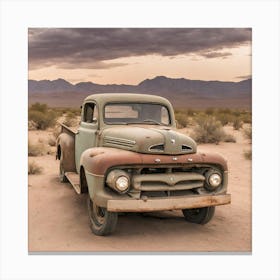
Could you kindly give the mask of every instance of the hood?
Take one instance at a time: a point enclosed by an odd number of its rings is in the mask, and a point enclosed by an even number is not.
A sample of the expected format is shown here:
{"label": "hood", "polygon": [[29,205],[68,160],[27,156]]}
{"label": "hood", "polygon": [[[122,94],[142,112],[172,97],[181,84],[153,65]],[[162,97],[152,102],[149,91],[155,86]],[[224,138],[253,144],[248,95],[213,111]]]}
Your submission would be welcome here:
{"label": "hood", "polygon": [[128,125],[130,126],[122,126],[112,127],[106,128],[102,131],[100,141],[100,146],[117,148],[141,153],[158,154],[168,154],[173,155],[195,153],[196,151],[196,144],[194,140],[187,136],[172,129],[168,127],[156,127],[150,126],[144,127],[134,126]]}

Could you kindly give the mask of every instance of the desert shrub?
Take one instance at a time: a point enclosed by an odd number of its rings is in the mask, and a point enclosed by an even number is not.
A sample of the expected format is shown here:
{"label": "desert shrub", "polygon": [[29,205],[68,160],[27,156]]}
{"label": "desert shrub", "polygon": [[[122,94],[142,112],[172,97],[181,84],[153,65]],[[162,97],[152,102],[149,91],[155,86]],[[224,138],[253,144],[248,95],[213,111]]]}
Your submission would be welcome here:
{"label": "desert shrub", "polygon": [[244,136],[251,141],[252,139],[252,127],[250,126],[246,128],[243,130],[243,132]]}
{"label": "desert shrub", "polygon": [[244,122],[242,123],[246,123],[251,124],[252,122],[252,114],[253,113],[249,112],[244,111],[240,116],[240,119]]}
{"label": "desert shrub", "polygon": [[33,111],[38,111],[44,113],[48,110],[48,108],[47,104],[43,104],[36,102],[38,103],[35,103],[30,106],[30,110]]}
{"label": "desert shrub", "polygon": [[33,161],[31,162],[29,162],[28,165],[28,173],[29,175],[33,174],[31,175],[36,174],[41,174],[43,170],[43,168]]}
{"label": "desert shrub", "polygon": [[178,124],[178,128],[182,128],[185,127],[189,124],[189,120],[188,115],[182,112],[177,112],[175,113],[175,117],[176,119]]}
{"label": "desert shrub", "polygon": [[46,128],[51,127],[55,124],[57,117],[57,113],[53,110],[49,109],[46,104],[34,103],[29,109],[28,120],[33,122],[35,125],[37,129],[45,130]]}
{"label": "desert shrub", "polygon": [[241,111],[239,110],[232,110],[231,113],[233,116],[237,118],[241,116]]}
{"label": "desert shrub", "polygon": [[66,115],[64,120],[63,123],[67,126],[71,127],[77,125],[77,120],[76,115],[72,112],[68,112]]}
{"label": "desert shrub", "polygon": [[236,143],[236,138],[231,134],[225,134],[225,135],[223,139],[224,142],[227,142]]}
{"label": "desert shrub", "polygon": [[232,123],[233,127],[235,130],[240,130],[238,129],[242,128],[243,124],[241,120],[239,119],[241,118],[236,117],[233,121]]}
{"label": "desert shrub", "polygon": [[252,150],[246,150],[248,151],[244,151],[243,156],[244,154],[245,159],[252,160]]}
{"label": "desert shrub", "polygon": [[54,138],[57,139],[57,138],[61,132],[61,126],[60,125],[56,125],[53,129],[53,132],[52,133]]}
{"label": "desert shrub", "polygon": [[223,126],[227,125],[231,122],[232,122],[233,117],[231,117],[233,116],[227,113],[216,113],[215,116],[216,120],[220,121],[222,125]]}
{"label": "desert shrub", "polygon": [[196,119],[197,124],[194,129],[192,137],[193,137],[196,142],[201,143],[215,143],[217,144],[224,139],[225,135],[225,133],[220,122],[218,121],[213,117],[207,117],[203,116],[201,117]]}
{"label": "desert shrub", "polygon": [[62,115],[67,114],[69,112],[73,113],[76,116],[80,116],[81,114],[81,108],[76,108],[60,107],[55,107],[57,108],[52,108],[57,114],[61,116]]}
{"label": "desert shrub", "polygon": [[205,110],[205,114],[209,115],[213,115],[215,113],[215,109],[211,107],[210,107],[206,109]]}
{"label": "desert shrub", "polygon": [[56,138],[53,136],[52,136],[48,138],[48,144],[51,146],[56,146]]}
{"label": "desert shrub", "polygon": [[28,121],[28,130],[36,130],[37,128],[37,124],[33,121]]}
{"label": "desert shrub", "polygon": [[217,113],[225,114],[229,114],[230,115],[231,114],[231,110],[228,108],[219,108],[217,111]]}
{"label": "desert shrub", "polygon": [[197,114],[197,111],[195,109],[189,108],[184,112],[187,114],[187,115],[191,117]]}
{"label": "desert shrub", "polygon": [[45,154],[45,147],[43,143],[33,144],[30,143],[30,141],[28,141],[28,156],[40,156]]}
{"label": "desert shrub", "polygon": [[74,115],[76,116],[80,116],[81,114],[81,109],[79,108],[72,108],[68,109],[68,112],[70,112]]}

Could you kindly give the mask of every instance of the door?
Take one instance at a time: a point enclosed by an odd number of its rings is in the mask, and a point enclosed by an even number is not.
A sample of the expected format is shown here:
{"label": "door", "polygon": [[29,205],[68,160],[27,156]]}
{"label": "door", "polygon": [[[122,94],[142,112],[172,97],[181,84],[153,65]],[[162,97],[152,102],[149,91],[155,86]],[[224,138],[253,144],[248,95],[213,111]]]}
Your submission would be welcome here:
{"label": "door", "polygon": [[81,155],[86,149],[91,148],[96,146],[96,141],[97,131],[99,126],[98,121],[98,109],[95,103],[93,102],[86,102],[83,107],[81,121],[75,140],[75,153],[76,169],[79,174],[80,170],[80,159]]}

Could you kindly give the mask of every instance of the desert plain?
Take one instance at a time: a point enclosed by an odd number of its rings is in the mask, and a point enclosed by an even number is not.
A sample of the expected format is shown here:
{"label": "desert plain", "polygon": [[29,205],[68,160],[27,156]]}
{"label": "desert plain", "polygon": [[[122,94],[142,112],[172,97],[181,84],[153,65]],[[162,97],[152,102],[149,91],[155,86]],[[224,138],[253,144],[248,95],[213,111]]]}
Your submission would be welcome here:
{"label": "desert plain", "polygon": [[[28,175],[28,253],[40,253],[49,252],[53,253],[64,252],[111,253],[125,252],[184,253],[205,252],[232,253],[243,254],[252,252],[252,213],[251,160],[245,159],[244,152],[251,149],[251,143],[244,135],[242,129],[234,130],[232,126],[225,126],[224,129],[235,137],[237,143],[202,144],[198,145],[198,151],[219,153],[226,158],[229,168],[229,180],[228,191],[232,197],[232,204],[216,207],[215,217],[207,225],[199,225],[186,222],[183,217],[181,211],[169,211],[140,214],[136,213],[120,214],[117,227],[113,235],[104,237],[96,236],[90,231],[86,202],[86,194],[78,195],[69,183],[61,183],[58,176],[59,162],[55,157],[55,146],[48,146],[48,140],[53,134],[52,129],[42,130],[29,130],[29,142],[34,143],[40,143],[48,148],[46,153],[35,157],[29,157],[29,162],[34,162],[43,168],[41,174]],[[181,132],[189,134],[190,130],[182,127]]]}

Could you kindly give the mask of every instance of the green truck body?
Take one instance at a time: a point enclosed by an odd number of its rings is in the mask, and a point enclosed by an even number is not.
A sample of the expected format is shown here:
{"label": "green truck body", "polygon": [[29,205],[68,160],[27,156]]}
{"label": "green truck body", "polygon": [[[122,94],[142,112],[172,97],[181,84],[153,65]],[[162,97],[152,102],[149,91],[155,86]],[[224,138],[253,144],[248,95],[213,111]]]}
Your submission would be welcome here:
{"label": "green truck body", "polygon": [[108,235],[115,230],[119,212],[143,212],[167,210],[182,210],[185,219],[189,222],[204,224],[210,221],[214,214],[215,206],[230,203],[230,196],[227,192],[228,174],[227,164],[224,158],[216,154],[197,153],[197,147],[195,141],[186,135],[176,131],[176,123],[172,106],[168,100],[158,96],[139,94],[112,94],[96,94],[88,96],[83,103],[81,113],[81,120],[77,131],[71,129],[62,124],[61,134],[57,137],[57,157],[60,161],[60,178],[62,182],[70,182],[78,194],[88,194],[88,207],[91,229],[96,235]]}

